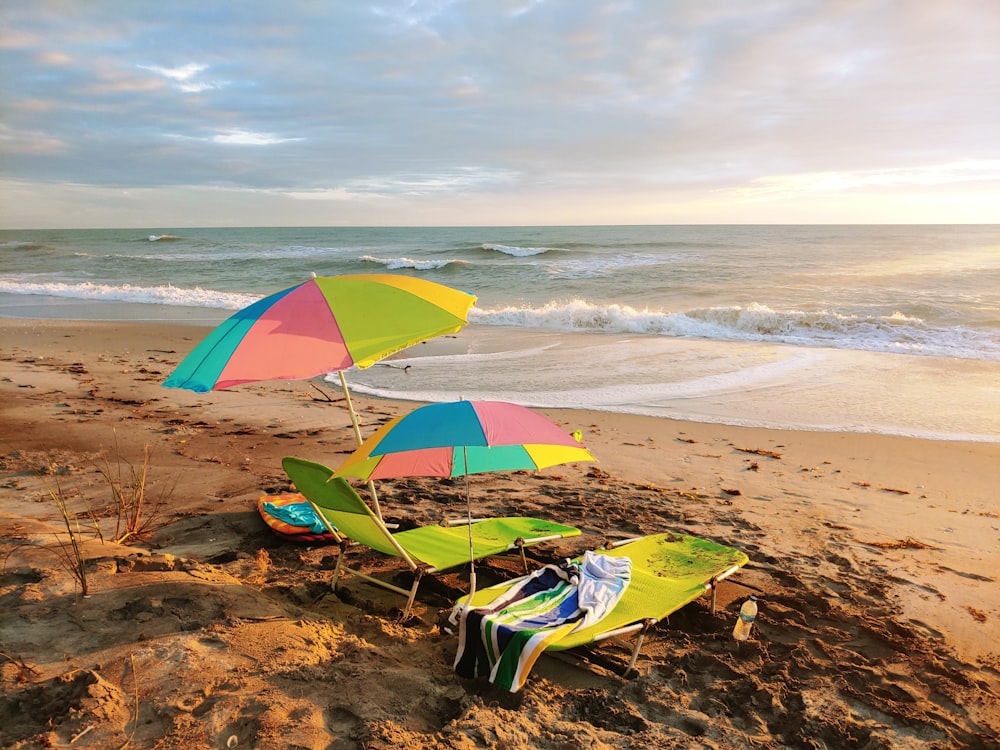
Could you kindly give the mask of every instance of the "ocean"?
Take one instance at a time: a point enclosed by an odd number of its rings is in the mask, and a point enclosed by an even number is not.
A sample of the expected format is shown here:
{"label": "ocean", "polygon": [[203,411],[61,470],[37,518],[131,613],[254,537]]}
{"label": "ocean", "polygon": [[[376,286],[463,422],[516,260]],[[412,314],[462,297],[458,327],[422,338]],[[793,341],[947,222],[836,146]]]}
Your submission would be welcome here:
{"label": "ocean", "polygon": [[475,294],[479,299],[462,333],[413,347],[381,365],[346,373],[356,393],[415,401],[444,401],[461,397],[507,400],[534,407],[583,408],[737,425],[909,435],[942,439],[1000,442],[1000,225],[895,226],[696,226],[393,228],[235,228],[119,230],[0,230],[0,317],[164,321],[213,325],[256,299],[317,274],[389,273],[419,276]]}

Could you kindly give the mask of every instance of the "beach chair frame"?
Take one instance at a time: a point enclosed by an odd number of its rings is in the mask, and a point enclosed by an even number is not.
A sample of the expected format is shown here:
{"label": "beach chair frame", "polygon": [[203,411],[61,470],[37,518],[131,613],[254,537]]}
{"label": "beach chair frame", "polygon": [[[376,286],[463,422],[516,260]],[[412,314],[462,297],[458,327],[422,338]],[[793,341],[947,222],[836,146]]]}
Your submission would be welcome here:
{"label": "beach chair frame", "polygon": [[[407,553],[405,549],[395,540],[384,523],[386,537],[391,540],[397,551],[399,556],[406,564],[413,576],[413,584],[408,590],[366,573],[345,563],[348,549],[353,546],[366,546],[341,537],[340,549],[331,581],[331,587],[334,592],[339,590],[342,576],[345,572],[380,587],[407,597],[407,601],[400,617],[405,621],[415,601],[419,586],[424,575],[441,573],[452,568],[440,569],[434,566],[422,565]],[[531,545],[564,538],[564,535],[548,535],[526,539],[519,537],[507,546],[506,551],[518,550],[524,571],[529,571],[524,548]],[[468,520],[450,520],[442,523],[451,526],[468,524]],[[327,528],[332,528],[323,515],[317,511]],[[473,519],[474,523],[487,519]],[[503,553],[499,553],[490,557],[499,557]]]}
{"label": "beach chair frame", "polygon": [[[641,621],[635,623],[598,634],[593,638],[592,643],[597,643],[607,640],[613,640],[631,651],[628,664],[623,673],[626,676],[634,672],[646,636],[649,630],[662,620],[658,618],[646,618]],[[717,588],[719,583],[728,578],[740,570],[741,565],[733,565],[703,584],[706,593],[711,593],[711,613],[715,616],[717,609]],[[610,550],[646,537],[634,537],[606,543],[604,549]],[[630,645],[626,638],[637,633],[635,643]]]}
{"label": "beach chair frame", "polygon": [[[393,533],[384,521],[370,509],[348,482],[333,476],[333,471],[321,464],[293,457],[284,457],[283,467],[326,527],[340,538],[340,548],[331,583],[334,592],[339,589],[342,576],[346,573],[408,598],[399,618],[406,620],[412,609],[421,581],[425,575],[440,573],[469,563],[470,552],[468,535],[451,533],[447,530],[460,526],[470,527],[476,544],[489,550],[476,555],[477,559],[498,556],[518,549],[524,570],[528,570],[525,547],[581,534],[580,530],[570,526],[523,517],[476,519],[449,520],[439,524]],[[401,559],[414,577],[411,588],[405,589],[347,564],[348,550],[354,546],[368,548]],[[431,551],[423,544],[425,540],[437,548]],[[527,533],[543,529],[546,533]]]}

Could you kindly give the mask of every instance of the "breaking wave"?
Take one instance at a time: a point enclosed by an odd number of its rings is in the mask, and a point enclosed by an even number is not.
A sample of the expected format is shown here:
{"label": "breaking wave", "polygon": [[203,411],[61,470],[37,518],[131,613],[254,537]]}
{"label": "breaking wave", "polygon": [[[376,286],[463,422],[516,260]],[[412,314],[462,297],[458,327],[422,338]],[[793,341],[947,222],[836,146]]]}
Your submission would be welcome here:
{"label": "breaking wave", "polygon": [[39,295],[86,300],[210,308],[238,310],[258,300],[260,296],[201,289],[197,288],[187,289],[166,285],[148,287],[129,285],[110,285],[86,282],[76,283],[51,282],[47,283],[16,281],[0,278],[0,293],[27,295]]}
{"label": "breaking wave", "polygon": [[518,257],[528,257],[542,254],[554,250],[554,248],[544,247],[526,247],[512,246],[495,243],[482,243],[481,249],[499,252],[508,255]]}
{"label": "breaking wave", "polygon": [[469,265],[468,261],[457,259],[431,259],[419,260],[406,257],[394,258],[381,258],[369,255],[359,257],[360,261],[384,266],[389,270],[396,270],[406,268],[418,270],[437,270],[453,264],[460,265]]}
{"label": "breaking wave", "polygon": [[479,324],[561,330],[591,331],[788,344],[803,346],[821,346],[845,349],[1000,361],[1000,339],[994,331],[963,326],[931,327],[921,319],[897,312],[890,315],[856,315],[827,311],[775,310],[763,305],[699,308],[676,312],[640,309],[618,304],[597,305],[581,300],[567,302],[555,302],[539,307],[505,307],[490,309],[474,308],[469,320]]}

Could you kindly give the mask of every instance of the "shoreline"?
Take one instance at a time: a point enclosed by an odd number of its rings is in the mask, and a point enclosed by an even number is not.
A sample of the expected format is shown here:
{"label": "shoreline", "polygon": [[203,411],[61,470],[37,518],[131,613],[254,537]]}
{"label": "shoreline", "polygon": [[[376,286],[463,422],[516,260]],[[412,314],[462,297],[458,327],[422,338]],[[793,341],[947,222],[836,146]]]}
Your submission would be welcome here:
{"label": "shoreline", "polygon": [[[392,622],[390,600],[345,601],[322,591],[329,550],[291,551],[266,532],[253,507],[260,493],[288,490],[279,459],[289,453],[335,465],[353,446],[349,420],[336,388],[322,381],[255,384],[208,395],[165,389],[159,384],[202,335],[190,324],[101,323],[0,318],[4,483],[0,490],[8,573],[0,593],[11,612],[40,632],[7,621],[10,647],[42,683],[73,667],[101,674],[95,663],[114,664],[123,678],[127,652],[166,650],[189,661],[147,667],[147,699],[185,703],[183,677],[175,674],[217,637],[228,646],[196,658],[199,675],[212,675],[212,657],[221,661],[214,688],[247,710],[253,698],[245,688],[224,687],[226,671],[241,668],[256,680],[266,677],[246,662],[241,637],[255,623],[285,644],[305,619],[326,635],[307,655],[292,647],[289,666],[330,679],[346,638],[368,653],[418,654],[419,670],[396,675],[402,695],[428,694],[462,708],[405,723],[373,695],[351,709],[372,747],[382,747],[375,724],[395,723],[403,742],[431,746],[445,736],[457,748],[477,724],[528,731],[523,722],[483,703],[450,672],[451,641],[433,629],[433,606],[415,629]],[[806,700],[805,716],[923,745],[906,728],[926,724],[927,742],[1000,731],[996,699],[1000,692],[1000,603],[993,594],[1000,565],[1000,511],[994,494],[1000,471],[1000,444],[879,435],[752,428],[574,409],[537,409],[570,431],[579,429],[599,464],[555,467],[537,475],[474,478],[475,494],[491,511],[546,515],[581,526],[586,545],[605,534],[681,530],[744,549],[752,560],[724,597],[720,616],[671,617],[687,645],[670,640],[643,666],[642,691],[668,690],[671,704],[690,721],[696,686],[674,682],[679,663],[693,681],[698,668],[719,681],[742,668],[725,631],[746,590],[762,592],[760,633],[751,655],[772,703],[755,705],[766,726],[752,726],[697,708],[705,746],[736,747],[740,730],[773,747],[797,746],[793,730],[766,729],[796,703],[764,677],[785,647],[806,667],[793,677],[811,697],[839,710],[836,721]],[[94,560],[112,558],[118,571],[132,558],[134,572],[113,574],[96,562],[94,600],[80,601],[57,566],[13,549],[26,538],[58,532],[58,514],[16,458],[57,463],[84,497],[106,494],[88,463],[115,444],[134,462],[151,445],[151,490],[174,484],[165,527],[123,551],[94,544]],[[537,722],[579,701],[587,691],[627,690],[611,678],[596,680],[543,659],[521,699]],[[172,630],[160,621],[172,586],[189,586],[192,570],[242,592],[218,615],[199,609],[194,595]],[[161,593],[147,595],[149,618],[136,611],[145,639],[135,643],[135,617],[123,617],[119,630],[100,624],[135,597],[97,611],[98,599],[135,576],[158,574]],[[83,632],[67,638],[65,659],[54,659],[41,649],[40,636],[56,610],[75,608]],[[216,710],[191,713],[162,704],[156,730],[178,747]],[[384,492],[390,508],[408,497],[417,518],[430,518],[437,481],[391,482]],[[352,395],[365,433],[416,404]],[[678,722],[653,721],[633,699],[628,710],[650,734],[650,744],[685,736]],[[885,693],[881,703],[861,686],[839,686],[833,672],[861,662],[870,681]],[[348,665],[377,688],[388,663],[374,656]],[[933,662],[955,687],[929,686],[909,673]],[[575,737],[596,747],[615,747],[609,729]],[[285,708],[308,711],[320,698],[283,697]],[[849,701],[870,705],[880,718],[863,720]],[[5,690],[13,687],[10,664],[4,666]],[[155,569],[169,554],[176,570]],[[949,696],[948,707],[933,699],[935,689]],[[823,649],[842,651],[826,665]],[[317,734],[337,735],[329,720]],[[727,668],[698,662],[711,656]],[[136,572],[135,559],[155,568]],[[913,695],[894,694],[905,683]],[[272,562],[261,566],[261,548]]]}
{"label": "shoreline", "polygon": [[[1000,362],[895,352],[859,350],[824,346],[792,346],[762,342],[579,331],[485,325],[472,322],[457,334],[436,338],[387,358],[381,367],[349,371],[352,391],[378,399],[416,403],[451,400],[458,397],[503,399],[539,408],[576,410],[582,404],[602,414],[623,414],[678,421],[785,431],[887,435],[947,442],[1000,442],[1000,393],[994,386],[1000,376]],[[148,318],[149,304],[65,301],[65,308],[49,300],[36,311],[47,311],[28,318],[0,316],[0,320],[59,321],[50,314],[63,308],[69,321],[106,325],[140,323],[147,327],[180,325],[203,337],[233,311],[207,308],[156,306],[156,317]],[[514,366],[532,374],[533,385],[522,392],[517,379],[502,376]],[[412,366],[404,379],[397,374],[403,360]],[[656,362],[671,362],[667,375]],[[568,384],[563,376],[567,369],[574,374]],[[113,318],[107,315],[110,306],[119,311]]]}

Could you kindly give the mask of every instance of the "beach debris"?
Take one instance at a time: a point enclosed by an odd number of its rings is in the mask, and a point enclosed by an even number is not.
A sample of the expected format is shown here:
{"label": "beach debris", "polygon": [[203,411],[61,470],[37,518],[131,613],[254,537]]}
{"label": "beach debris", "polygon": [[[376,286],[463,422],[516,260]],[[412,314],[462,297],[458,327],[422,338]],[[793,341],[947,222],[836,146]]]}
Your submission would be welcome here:
{"label": "beach debris", "polygon": [[980,622],[986,622],[988,618],[985,613],[971,606],[966,606],[965,609],[971,614],[973,618]]}
{"label": "beach debris", "polygon": [[0,651],[0,656],[8,660],[17,667],[18,673],[16,678],[18,682],[27,682],[29,673],[34,676],[38,676],[39,672],[23,661],[5,652]]}
{"label": "beach debris", "polygon": [[759,463],[755,461],[751,461],[746,469],[750,471],[758,472],[760,468]]}
{"label": "beach debris", "polygon": [[905,539],[892,541],[872,542],[862,542],[862,544],[882,549],[922,549],[939,550],[943,548],[922,542],[911,537],[906,537]]}
{"label": "beach debris", "polygon": [[693,491],[679,491],[678,494],[682,497],[698,502],[704,502],[709,496]]}
{"label": "beach debris", "polygon": [[721,488],[723,492],[729,495],[734,496],[741,496],[742,494],[739,489],[731,488]]}
{"label": "beach debris", "polygon": [[749,448],[736,446],[735,449],[738,451],[751,454],[764,456],[776,459],[780,459],[783,455],[779,452],[765,449]]}
{"label": "beach debris", "polygon": [[335,403],[346,400],[343,397],[337,398],[332,397],[331,395],[310,380],[309,385],[321,394],[325,398],[321,399],[312,396],[312,401],[322,401],[331,403]]}
{"label": "beach debris", "polygon": [[879,487],[878,489],[882,491],[887,492],[894,493],[902,495],[907,495],[911,493],[907,490],[899,489],[887,487]]}
{"label": "beach debris", "polygon": [[88,733],[94,729],[95,725],[90,723],[88,726],[78,733],[71,738],[70,744],[74,744],[80,739]]}
{"label": "beach debris", "polygon": [[[395,369],[402,370],[406,374],[408,374],[410,369],[411,369],[412,365],[408,364],[399,364],[392,362],[377,362],[376,365],[390,368]],[[420,343],[426,343],[425,341]]]}
{"label": "beach debris", "polygon": [[823,525],[829,528],[837,530],[853,530],[851,526],[829,522],[827,521],[822,521]]}

